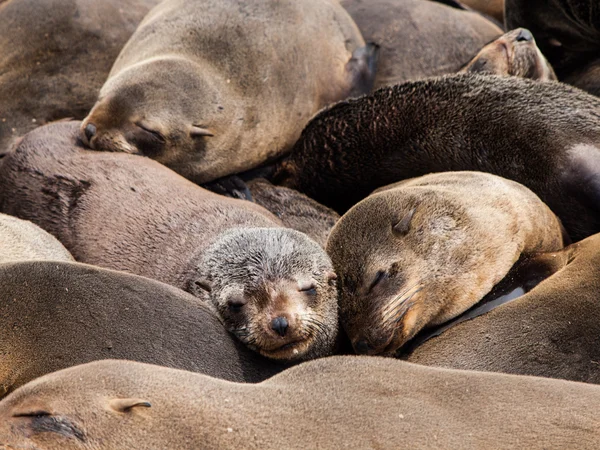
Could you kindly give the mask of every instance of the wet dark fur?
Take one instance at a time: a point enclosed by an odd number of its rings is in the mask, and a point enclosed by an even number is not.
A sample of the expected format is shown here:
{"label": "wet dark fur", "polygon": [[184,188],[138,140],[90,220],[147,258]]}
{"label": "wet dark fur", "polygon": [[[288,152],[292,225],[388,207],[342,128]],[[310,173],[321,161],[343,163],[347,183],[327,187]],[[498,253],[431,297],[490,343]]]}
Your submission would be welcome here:
{"label": "wet dark fur", "polygon": [[[561,219],[572,239],[579,240],[600,230],[600,184],[597,168],[600,162],[600,101],[574,88],[554,82],[542,83],[523,79],[476,75],[450,76],[406,83],[381,89],[370,95],[337,104],[319,113],[308,125],[288,158],[280,163],[274,181],[301,191],[342,213],[376,188],[403,179],[441,171],[476,170],[488,172],[522,183],[536,193]],[[587,144],[586,151],[571,151],[578,144]]]}

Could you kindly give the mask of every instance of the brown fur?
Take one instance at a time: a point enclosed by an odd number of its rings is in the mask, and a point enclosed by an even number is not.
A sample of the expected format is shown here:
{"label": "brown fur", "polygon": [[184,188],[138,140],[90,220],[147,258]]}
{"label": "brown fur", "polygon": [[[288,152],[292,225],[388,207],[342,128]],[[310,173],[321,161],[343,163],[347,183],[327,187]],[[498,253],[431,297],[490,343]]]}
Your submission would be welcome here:
{"label": "brown fur", "polygon": [[518,28],[507,33],[484,47],[460,72],[467,73],[479,73],[509,76],[515,76],[542,81],[556,80],[556,76],[551,66],[536,45],[534,38],[528,30],[522,28]]}
{"label": "brown fur", "polygon": [[[157,160],[197,183],[205,183],[221,177],[253,168],[288,151],[311,116],[324,106],[338,100],[370,91],[374,77],[371,52],[361,50],[364,42],[356,26],[336,0],[279,0],[255,0],[249,3],[238,0],[167,0],[151,11],[119,55],[95,106],[82,125],[82,139],[94,149],[142,154]],[[85,128],[92,125],[97,131],[87,139]]]}
{"label": "brown fur", "polygon": [[259,381],[286,367],[276,365],[249,350],[228,333],[211,310],[192,296],[172,287],[153,280],[83,264],[62,262],[23,262],[0,265],[0,327],[2,334],[0,341],[0,397],[35,378],[54,371],[91,361],[109,358],[120,358],[188,370],[234,381]]}
{"label": "brown fur", "polygon": [[[333,270],[326,252],[304,234],[283,227],[276,217],[263,208],[250,202],[232,199],[212,193],[194,184],[153,160],[134,155],[89,151],[77,142],[79,122],[63,122],[36,129],[25,137],[12,153],[5,157],[0,168],[0,210],[34,222],[58,238],[71,252],[77,261],[153,278],[191,292],[213,303],[230,331],[256,350],[273,357],[270,348],[288,346],[277,354],[277,358],[315,357],[331,352],[337,329],[337,304]],[[268,325],[279,316],[289,318],[289,327],[283,337]],[[248,305],[235,312],[236,320],[230,321],[230,303],[243,301]],[[288,301],[277,309],[272,307],[280,296]],[[232,240],[244,242],[242,247],[232,245]],[[240,326],[249,327],[242,333],[238,332]]]}
{"label": "brown fur", "polygon": [[461,4],[462,3],[484,14],[494,18],[500,23],[504,23],[504,0],[461,0]]}
{"label": "brown fur", "polygon": [[377,88],[425,77],[457,72],[464,65],[486,44],[502,34],[501,29],[478,14],[455,8],[431,1],[417,0],[342,0],[341,3],[356,22],[366,41],[380,44],[380,56],[375,84]]}
{"label": "brown fur", "polygon": [[247,183],[254,202],[268,210],[280,219],[285,226],[303,232],[323,247],[332,228],[340,217],[336,212],[316,202],[300,192],[281,186],[276,186],[263,178],[257,178]]}
{"label": "brown fur", "polygon": [[392,355],[424,327],[443,323],[465,311],[483,298],[508,272],[521,256],[544,251],[554,251],[563,247],[561,224],[551,211],[530,191],[517,183],[489,174],[478,172],[449,172],[430,175],[402,182],[375,193],[359,203],[344,215],[332,230],[326,246],[339,276],[341,323],[358,353]]}
{"label": "brown fur", "polygon": [[70,254],[58,240],[44,230],[30,222],[26,221],[10,216],[4,214],[0,214],[0,264],[10,262],[34,260],[73,261],[73,257]]}
{"label": "brown fur", "polygon": [[143,17],[160,0],[56,0],[50,1],[28,0],[8,0],[0,3],[0,47],[2,51],[0,55],[0,155],[8,150],[14,140],[41,124],[66,117],[83,119],[92,107],[116,57]]}
{"label": "brown fur", "polygon": [[559,79],[564,80],[595,95],[600,95],[600,78],[596,76],[594,68],[599,62],[598,53],[600,49],[600,42],[598,38],[600,31],[600,10],[594,0],[556,0],[549,2],[545,0],[506,0],[506,23],[509,28],[526,27],[532,31],[535,36],[539,47],[554,68]]}
{"label": "brown fur", "polygon": [[496,77],[473,74],[461,74],[406,83],[382,89],[362,98],[339,103],[321,112],[308,124],[289,157],[280,163],[274,181],[305,193],[321,203],[341,213],[366,196],[375,188],[404,179],[441,171],[474,170],[488,172],[519,182],[533,191],[559,216],[572,239],[578,240],[600,231],[600,100],[564,84],[552,82],[542,83],[515,77]]}
{"label": "brown fur", "polygon": [[[404,357],[415,363],[463,369],[480,370],[566,379],[600,384],[600,345],[599,341],[600,329],[600,235],[597,234],[560,252],[542,255],[532,259],[531,265],[534,269],[541,264],[550,266],[555,273],[525,295],[484,315],[457,325],[423,344],[410,355]],[[523,285],[527,280],[527,276],[517,279],[517,286]]]}
{"label": "brown fur", "polygon": [[322,359],[299,365],[257,385],[237,384],[183,371],[124,361],[103,361],[75,367],[40,378],[16,391],[0,403],[0,443],[12,448],[62,449],[115,448],[140,449],[307,449],[371,448],[400,449],[481,449],[486,448],[529,449],[568,448],[595,449],[599,439],[600,387],[560,380],[431,368],[389,359],[348,356]]}

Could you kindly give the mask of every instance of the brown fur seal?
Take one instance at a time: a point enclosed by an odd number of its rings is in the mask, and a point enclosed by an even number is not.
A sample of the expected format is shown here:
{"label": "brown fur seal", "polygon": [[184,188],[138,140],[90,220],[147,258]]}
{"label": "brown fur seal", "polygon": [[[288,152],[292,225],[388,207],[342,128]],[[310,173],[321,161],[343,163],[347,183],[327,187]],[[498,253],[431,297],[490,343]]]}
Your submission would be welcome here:
{"label": "brown fur seal", "polygon": [[553,66],[559,79],[581,88],[595,95],[600,95],[600,79],[595,68],[600,64],[598,53],[600,49],[600,11],[593,0],[554,0],[550,2],[546,0],[506,0],[506,23],[509,28],[518,27],[526,27],[532,31],[540,48]]}
{"label": "brown fur seal", "polygon": [[410,80],[456,72],[462,67],[485,45],[502,34],[501,29],[478,14],[431,1],[415,0],[342,0],[341,3],[354,19],[366,40],[380,44],[380,55],[375,83],[375,87],[391,85]]}
{"label": "brown fur seal", "polygon": [[274,181],[305,193],[322,204],[343,212],[378,187],[404,179],[442,171],[474,170],[492,173],[521,183],[537,194],[561,219],[572,239],[579,240],[600,230],[600,100],[561,83],[543,83],[515,77],[495,77],[472,74],[462,74],[412,82],[381,89],[370,95],[337,104],[321,112],[308,124],[289,157],[280,163]]}
{"label": "brown fur seal", "polygon": [[390,359],[345,356],[320,359],[299,365],[256,385],[232,383],[189,372],[125,361],[100,361],[63,370],[35,380],[0,402],[0,447],[54,450],[101,448],[152,449],[304,449],[308,448],[331,449],[432,449],[526,448],[531,449],[566,448],[595,449],[599,440],[600,386],[557,380],[426,367]]}
{"label": "brown fur seal", "polygon": [[600,302],[598,296],[600,289],[600,233],[558,252],[541,255],[530,260],[526,272],[514,280],[513,287],[520,287],[528,283],[531,276],[537,276],[540,266],[553,274],[524,295],[483,315],[461,323],[420,345],[409,355],[404,355],[409,361],[423,364],[447,367],[559,378],[600,384],[600,342]]}
{"label": "brown fur seal", "polygon": [[276,217],[263,208],[250,202],[232,199],[212,193],[194,184],[153,160],[134,155],[85,150],[77,140],[79,122],[63,122],[39,128],[26,135],[14,151],[7,155],[0,166],[0,210],[34,222],[58,238],[71,252],[77,261],[149,277],[189,291],[213,302],[229,330],[254,349],[273,358],[307,358],[327,354],[331,349],[337,330],[337,296],[332,265],[324,250],[304,234],[283,227]]}
{"label": "brown fur seal", "polygon": [[55,0],[50,2],[35,0],[9,0],[0,3],[0,46],[3,50],[0,56],[0,155],[8,150],[14,140],[41,124],[66,117],[81,119],[85,117],[95,102],[99,91],[121,49],[144,16],[160,0]]}
{"label": "brown fur seal", "polygon": [[159,282],[145,278],[77,263],[39,261],[0,265],[0,327],[2,334],[0,345],[0,397],[35,378],[57,370],[91,361],[109,358],[119,358],[155,364],[198,372],[233,381],[260,381],[286,367],[265,359],[248,349],[226,331],[214,313],[204,304],[185,292]]}
{"label": "brown fur seal", "polygon": [[82,139],[94,149],[141,154],[155,159],[197,183],[206,183],[221,177],[253,168],[288,151],[311,116],[324,106],[338,100],[370,91],[374,78],[375,46],[364,47],[364,42],[355,24],[336,0],[255,0],[249,3],[238,0],[166,0],[150,12],[119,56],[95,106],[80,128]]}
{"label": "brown fur seal", "polygon": [[504,0],[461,0],[461,4],[462,3],[473,9],[493,18],[503,25],[504,21]]}
{"label": "brown fur seal", "polygon": [[536,45],[534,38],[530,31],[522,28],[518,28],[507,33],[484,47],[460,72],[465,73],[479,73],[521,77],[544,81],[556,80],[556,76],[552,68],[544,56]]}
{"label": "brown fur seal", "polygon": [[70,261],[74,261],[72,256],[57,239],[39,227],[28,221],[23,220],[4,214],[0,214],[0,264],[9,262],[35,260]]}
{"label": "brown fur seal", "polygon": [[340,217],[336,212],[316,202],[300,192],[281,186],[276,186],[263,178],[256,178],[247,183],[248,188],[251,193],[253,201],[268,210],[279,218],[286,227],[303,232],[324,247],[330,231]]}
{"label": "brown fur seal", "polygon": [[546,251],[554,251],[563,247],[562,229],[559,220],[535,194],[517,183],[490,174],[478,172],[447,172],[420,177],[393,185],[364,199],[345,214],[334,227],[327,243],[327,250],[338,273],[340,294],[339,302],[341,323],[358,353],[392,355],[424,327],[443,323],[465,311],[484,297],[508,272],[521,256]]}

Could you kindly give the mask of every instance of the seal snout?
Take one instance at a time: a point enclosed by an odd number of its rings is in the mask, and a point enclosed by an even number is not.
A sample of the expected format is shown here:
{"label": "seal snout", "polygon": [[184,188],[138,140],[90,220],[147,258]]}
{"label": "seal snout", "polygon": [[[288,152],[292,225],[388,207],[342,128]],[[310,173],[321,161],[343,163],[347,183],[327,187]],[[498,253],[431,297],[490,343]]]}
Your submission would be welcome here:
{"label": "seal snout", "polygon": [[518,42],[532,42],[533,40],[533,36],[531,32],[527,29],[523,28],[521,28],[516,38],[517,43]]}
{"label": "seal snout", "polygon": [[83,143],[87,146],[93,149],[93,140],[97,133],[97,129],[96,125],[88,122],[84,122],[81,126],[80,131],[80,138]]}
{"label": "seal snout", "polygon": [[288,320],[284,317],[282,316],[278,316],[280,317],[277,317],[271,321],[271,329],[281,336],[281,338],[285,336],[289,326]]}

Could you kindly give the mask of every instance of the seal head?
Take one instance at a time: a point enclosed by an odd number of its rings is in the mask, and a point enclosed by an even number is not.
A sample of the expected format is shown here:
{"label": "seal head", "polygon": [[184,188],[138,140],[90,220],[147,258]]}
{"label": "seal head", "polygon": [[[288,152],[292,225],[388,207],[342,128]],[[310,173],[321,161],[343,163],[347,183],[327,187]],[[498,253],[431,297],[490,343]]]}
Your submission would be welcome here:
{"label": "seal head", "polygon": [[295,359],[310,359],[330,354],[334,347],[338,327],[336,277],[330,259],[319,245],[303,234],[294,230],[279,228],[247,228],[230,230],[222,235],[206,252],[200,267],[201,279],[197,283],[209,292],[210,299],[226,328],[252,349],[269,358],[290,360]]}

